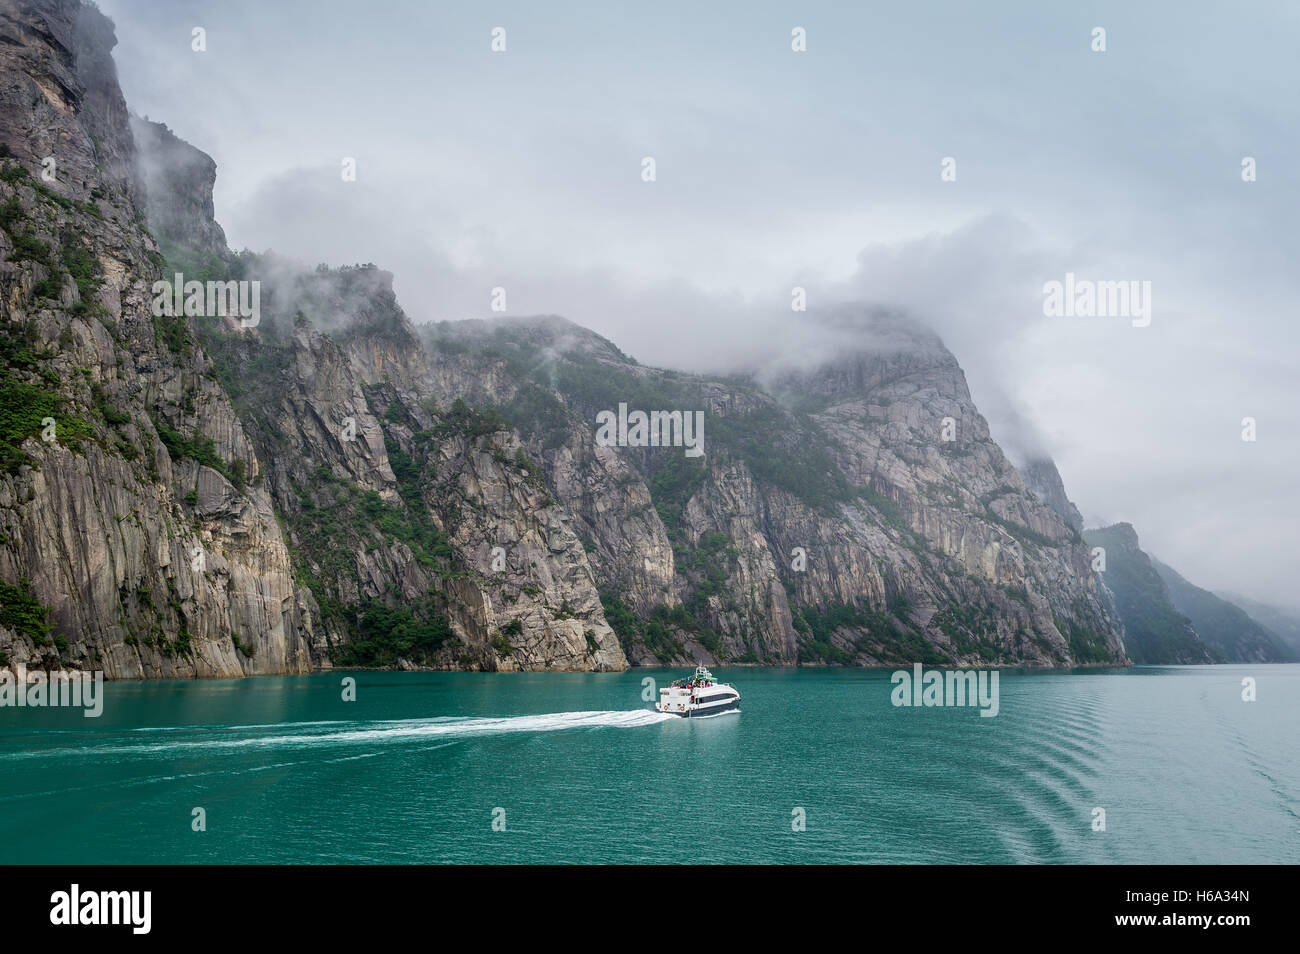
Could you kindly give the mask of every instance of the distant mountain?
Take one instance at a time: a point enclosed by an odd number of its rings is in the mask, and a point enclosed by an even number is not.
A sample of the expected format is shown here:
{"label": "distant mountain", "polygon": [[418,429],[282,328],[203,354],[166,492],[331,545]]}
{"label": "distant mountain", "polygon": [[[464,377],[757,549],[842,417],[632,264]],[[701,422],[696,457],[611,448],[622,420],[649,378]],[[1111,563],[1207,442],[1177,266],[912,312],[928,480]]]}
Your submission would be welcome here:
{"label": "distant mountain", "polygon": [[1190,619],[1175,607],[1167,585],[1148,556],[1140,547],[1136,532],[1130,523],[1119,523],[1108,527],[1083,531],[1089,546],[1105,548],[1105,570],[1099,575],[1113,596],[1115,607],[1124,626],[1126,648],[1133,661],[1140,664],[1197,664],[1223,661],[1221,655],[1208,647],[1199,635]]}
{"label": "distant mountain", "polygon": [[1287,651],[1290,659],[1300,659],[1300,612],[1266,604],[1234,593],[1220,593],[1220,597],[1231,602],[1245,610],[1254,620],[1266,628]]}
{"label": "distant mountain", "polygon": [[1290,660],[1294,655],[1276,636],[1236,605],[1192,584],[1170,567],[1152,557],[1152,564],[1168,588],[1174,607],[1189,618],[1203,642],[1229,662],[1278,662]]}

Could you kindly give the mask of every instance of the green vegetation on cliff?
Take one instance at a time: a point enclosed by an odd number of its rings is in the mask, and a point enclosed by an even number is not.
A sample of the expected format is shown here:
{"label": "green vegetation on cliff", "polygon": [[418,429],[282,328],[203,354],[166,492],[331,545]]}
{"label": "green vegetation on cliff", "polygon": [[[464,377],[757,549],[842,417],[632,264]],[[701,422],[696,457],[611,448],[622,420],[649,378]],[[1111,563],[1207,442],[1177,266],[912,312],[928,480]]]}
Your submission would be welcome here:
{"label": "green vegetation on cliff", "polygon": [[[950,658],[913,631],[900,627],[890,614],[868,608],[836,603],[823,609],[807,606],[792,609],[792,624],[799,635],[799,659],[801,663],[828,664],[850,664],[857,653],[866,654],[881,663],[902,663],[921,662],[928,665],[938,665],[951,662]],[[843,648],[845,642],[853,651]]]}
{"label": "green vegetation on cliff", "polygon": [[34,645],[39,646],[52,642],[53,624],[49,621],[50,609],[32,596],[29,580],[22,578],[14,585],[0,579],[0,625],[31,641]]}
{"label": "green vegetation on cliff", "polygon": [[354,610],[355,627],[352,638],[333,654],[334,663],[341,666],[385,667],[395,665],[401,658],[417,663],[433,663],[435,655],[452,637],[452,632],[444,616],[440,614],[435,598],[426,598],[413,607],[399,604],[391,607],[374,600],[365,600]]}

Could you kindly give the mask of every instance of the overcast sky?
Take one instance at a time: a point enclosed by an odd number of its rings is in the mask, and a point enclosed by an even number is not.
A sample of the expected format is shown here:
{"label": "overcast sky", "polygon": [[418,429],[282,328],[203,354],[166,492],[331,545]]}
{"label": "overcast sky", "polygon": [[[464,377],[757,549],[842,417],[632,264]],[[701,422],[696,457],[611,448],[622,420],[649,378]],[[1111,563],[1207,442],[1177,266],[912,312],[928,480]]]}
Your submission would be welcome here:
{"label": "overcast sky", "polygon": [[[1012,457],[1040,448],[1054,457],[1088,524],[1130,520],[1147,548],[1198,585],[1300,607],[1300,346],[1300,235],[1295,222],[1300,203],[1300,6],[1293,3],[665,3],[642,4],[314,2],[102,0],[118,27],[117,65],[129,105],[211,154],[219,167],[215,209],[232,245],[334,264],[370,261],[394,272],[399,301],[415,321],[488,316],[491,288],[506,287],[510,314],[560,313],[607,336],[642,362],[702,371],[758,361],[793,331],[815,342],[810,316],[825,303],[858,299],[900,308],[935,326],[966,369],[974,396]],[[1070,271],[1085,279],[1151,281],[1152,323],[1138,329],[1126,318],[1045,318],[1042,285]],[[810,317],[790,313],[790,288],[808,288]],[[1257,419],[1258,441],[1241,441],[1241,419]],[[357,182],[342,181],[341,158],[357,159]],[[942,158],[956,159],[956,182],[940,181]],[[807,52],[791,51],[792,28],[806,29]],[[1244,156],[1256,158],[1257,182],[1241,181]],[[491,52],[491,30],[505,28],[506,53]],[[644,156],[655,157],[657,182],[641,181]],[[191,50],[192,28],[206,29],[207,52]],[[1106,53],[1090,50],[1096,26],[1106,28]]]}

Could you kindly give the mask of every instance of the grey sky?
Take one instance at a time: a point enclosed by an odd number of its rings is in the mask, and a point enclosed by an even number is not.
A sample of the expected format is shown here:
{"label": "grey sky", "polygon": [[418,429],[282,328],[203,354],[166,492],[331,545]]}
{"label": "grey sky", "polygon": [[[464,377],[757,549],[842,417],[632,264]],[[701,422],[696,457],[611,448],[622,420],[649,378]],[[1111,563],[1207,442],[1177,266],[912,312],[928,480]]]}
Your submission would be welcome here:
{"label": "grey sky", "polygon": [[[605,335],[642,361],[700,371],[764,359],[775,348],[815,348],[816,332],[789,308],[791,286],[807,287],[811,306],[852,298],[903,308],[935,326],[966,368],[976,400],[1011,453],[1039,444],[1057,459],[1069,492],[1090,522],[1133,521],[1146,547],[1199,585],[1299,606],[1300,336],[1295,329],[1297,303],[1300,7],[1289,3],[992,3],[473,4],[103,0],[118,25],[117,61],[128,103],[217,159],[216,211],[233,245],[335,264],[370,260],[394,272],[400,301],[414,320],[487,316],[490,288],[505,286],[511,314],[560,313]],[[1044,318],[1041,285],[1071,270],[1084,278],[1151,280],[1154,305],[1151,327],[1134,329],[1126,319]],[[1258,182],[1241,182],[1242,156],[1258,159]],[[640,181],[641,157],[656,157],[658,182]],[[358,182],[341,181],[341,157],[357,158]],[[1258,419],[1258,442],[1240,440],[1242,417]],[[1090,51],[1090,30],[1106,27],[1108,52]],[[490,52],[490,30],[506,28],[507,53]],[[957,182],[939,181],[943,156],[957,159]],[[792,27],[807,29],[807,53],[790,51]],[[190,51],[192,27],[206,28],[208,52]]]}

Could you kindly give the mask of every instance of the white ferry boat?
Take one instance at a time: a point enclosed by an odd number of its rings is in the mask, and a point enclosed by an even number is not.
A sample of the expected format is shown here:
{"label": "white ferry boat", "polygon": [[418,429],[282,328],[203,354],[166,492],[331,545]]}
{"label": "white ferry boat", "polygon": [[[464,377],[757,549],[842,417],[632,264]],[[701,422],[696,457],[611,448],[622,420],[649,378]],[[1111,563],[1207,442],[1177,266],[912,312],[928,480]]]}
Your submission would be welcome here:
{"label": "white ferry boat", "polygon": [[730,685],[719,683],[705,666],[698,666],[692,676],[677,680],[660,690],[660,699],[655,706],[658,711],[688,718],[699,718],[738,710],[740,697],[738,691]]}

